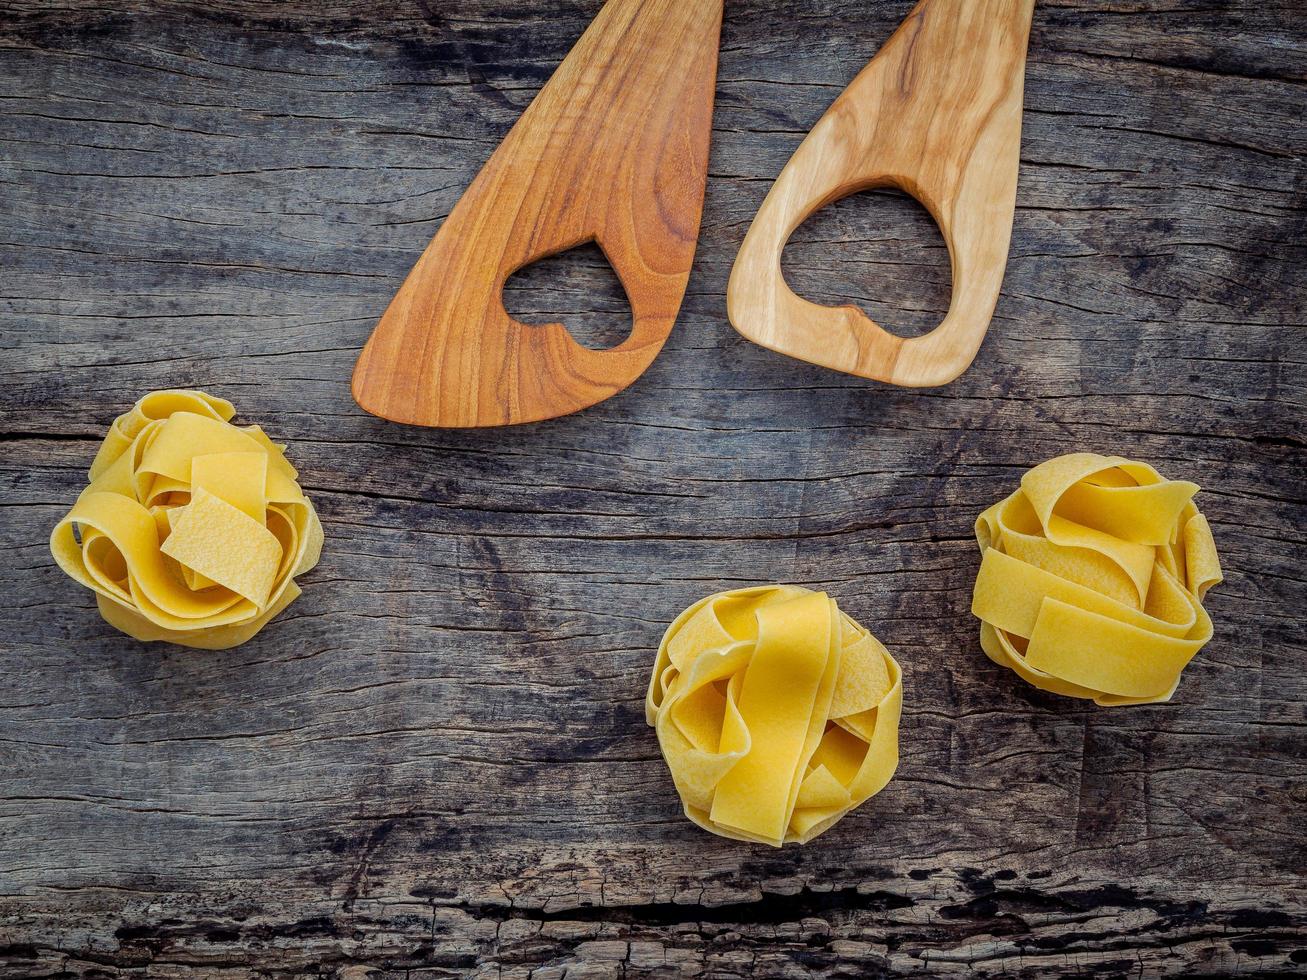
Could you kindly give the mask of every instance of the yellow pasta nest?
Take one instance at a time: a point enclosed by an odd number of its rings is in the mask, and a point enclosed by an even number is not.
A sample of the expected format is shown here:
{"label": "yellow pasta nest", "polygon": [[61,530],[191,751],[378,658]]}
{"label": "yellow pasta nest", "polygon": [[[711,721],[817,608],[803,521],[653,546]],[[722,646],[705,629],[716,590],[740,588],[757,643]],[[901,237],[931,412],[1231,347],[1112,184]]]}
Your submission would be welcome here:
{"label": "yellow pasta nest", "polygon": [[774,845],[809,842],[886,785],[897,767],[899,720],[902,700],[900,667],[879,642],[825,594],[793,586],[761,586],[709,596],[689,608],[670,625],[660,646],[646,702],[646,721],[654,727],[687,816],[702,828],[722,836]]}
{"label": "yellow pasta nest", "polygon": [[301,593],[293,579],[318,563],[323,537],[318,517],[297,483],[297,472],[284,457],[284,447],[274,444],[256,424],[241,428],[229,423],[236,410],[229,402],[197,391],[167,390],[150,393],[114,422],[89,471],[90,484],[51,535],[51,549],[57,562],[71,577],[96,592],[100,613],[112,626],[142,641],[162,640],[197,648],[225,649],[248,640]]}
{"label": "yellow pasta nest", "polygon": [[1210,528],[1191,500],[1199,488],[1191,482],[1165,480],[1151,466],[1121,458],[1082,453],[1055,458],[1025,473],[1018,491],[981,514],[975,529],[983,557],[971,609],[981,621],[981,642],[986,655],[1043,690],[1111,705],[1168,701],[1177,686],[1183,668],[1212,635],[1212,624],[1201,603],[1206,591],[1223,578]]}

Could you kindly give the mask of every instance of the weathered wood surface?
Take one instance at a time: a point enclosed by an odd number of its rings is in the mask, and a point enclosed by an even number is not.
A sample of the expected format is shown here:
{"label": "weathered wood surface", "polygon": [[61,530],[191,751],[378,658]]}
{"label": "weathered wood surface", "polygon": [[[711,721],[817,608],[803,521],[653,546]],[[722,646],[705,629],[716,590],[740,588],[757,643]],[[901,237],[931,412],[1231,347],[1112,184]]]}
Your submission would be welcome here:
{"label": "weathered wood surface", "polygon": [[[844,977],[934,971],[999,976],[1307,971],[1304,745],[1304,305],[1307,300],[1307,26],[1298,0],[1047,0],[1036,7],[1012,261],[994,325],[971,371],[940,391],[892,390],[778,357],[742,341],[724,321],[724,287],[736,249],[770,182],[813,122],[906,13],[908,0],[744,0],[728,3],[704,232],[684,314],[663,355],[629,391],[582,414],[521,429],[455,433],[395,427],[352,405],[347,384],[357,350],[438,222],[597,9],[597,0],[227,3],[6,0],[0,16],[0,346],[0,977]],[[768,579],[825,587],[893,649],[906,670],[902,766],[888,789],[811,847],[775,852],[708,837],[684,821],[641,709],[647,670],[664,623],[704,592]],[[287,440],[327,524],[328,548],[297,606],[249,645],[224,655],[140,645],[112,635],[48,557],[44,538],[77,491],[104,425],[141,393],[165,385],[204,385]],[[1218,628],[1169,706],[1106,710],[1038,693],[984,660],[967,606],[977,562],[970,522],[1032,463],[1076,448],[1126,453],[1201,483],[1229,575],[1208,603]],[[786,256],[792,283],[808,297],[859,300],[885,321],[927,327],[947,306],[947,266],[937,234],[920,212],[884,195],[832,207],[803,228]],[[508,305],[543,322],[556,313],[617,338],[625,304],[606,271],[584,262],[525,272]]]}

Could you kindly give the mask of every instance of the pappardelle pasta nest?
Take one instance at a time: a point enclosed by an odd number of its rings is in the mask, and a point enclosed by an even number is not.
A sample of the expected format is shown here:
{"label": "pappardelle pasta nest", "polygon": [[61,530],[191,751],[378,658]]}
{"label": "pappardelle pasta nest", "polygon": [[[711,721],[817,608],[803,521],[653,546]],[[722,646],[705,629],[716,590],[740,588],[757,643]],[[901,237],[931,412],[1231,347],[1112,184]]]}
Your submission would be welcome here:
{"label": "pappardelle pasta nest", "polygon": [[1201,603],[1208,590],[1223,578],[1209,524],[1191,500],[1199,487],[1191,482],[1167,480],[1146,463],[1080,452],[1050,460],[1025,473],[1018,491],[981,514],[975,530],[983,557],[973,596],[973,612],[981,621],[981,644],[987,656],[1043,690],[1111,705],[1168,701],[1175,691],[1184,667],[1213,634],[1212,622]]}
{"label": "pappardelle pasta nest", "polygon": [[897,767],[902,692],[900,667],[879,642],[826,595],[795,586],[763,586],[716,594],[693,605],[672,623],[661,642],[648,693],[645,713],[657,736],[688,818],[705,829],[722,836],[774,845],[812,840],[885,786]]}
{"label": "pappardelle pasta nest", "polygon": [[294,579],[318,563],[323,539],[321,524],[283,451],[256,425],[238,427],[229,423],[236,411],[230,402],[195,390],[163,390],[146,395],[113,423],[89,471],[90,484],[51,535],[51,549],[58,564],[74,579],[96,592],[99,609],[106,622],[135,638],[209,649],[229,648],[248,640],[301,593]]}

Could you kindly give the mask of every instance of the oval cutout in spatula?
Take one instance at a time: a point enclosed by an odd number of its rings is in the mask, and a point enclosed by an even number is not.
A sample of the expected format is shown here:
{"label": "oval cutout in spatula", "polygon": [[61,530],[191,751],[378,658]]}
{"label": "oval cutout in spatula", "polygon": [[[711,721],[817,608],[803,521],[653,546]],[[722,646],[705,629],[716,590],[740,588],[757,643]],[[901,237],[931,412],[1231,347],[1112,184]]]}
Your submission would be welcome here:
{"label": "oval cutout in spatula", "polygon": [[[703,207],[723,0],[610,0],[468,188],[395,296],[359,358],[353,378],[353,397],[368,412],[402,423],[443,427],[479,427],[531,422],[574,412],[610,397],[636,380],[661,350],[678,314],[692,265]],[[592,240],[601,248],[628,293],[634,320],[630,337],[610,350],[592,350],[577,343],[562,324],[526,325],[508,315],[502,297],[505,281],[521,267]]]}

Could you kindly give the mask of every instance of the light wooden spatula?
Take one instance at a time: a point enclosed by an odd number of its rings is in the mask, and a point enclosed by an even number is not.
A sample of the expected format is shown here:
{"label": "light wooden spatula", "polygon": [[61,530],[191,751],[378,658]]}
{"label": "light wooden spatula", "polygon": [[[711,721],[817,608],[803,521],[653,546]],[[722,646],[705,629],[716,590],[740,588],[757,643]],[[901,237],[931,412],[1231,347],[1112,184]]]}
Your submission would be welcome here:
{"label": "light wooden spatula", "polygon": [[[384,314],[358,361],[353,378],[353,396],[365,410],[397,422],[440,427],[495,426],[546,419],[582,409],[623,390],[647,368],[663,345],[679,311],[693,259],[703,206],[723,0],[610,0],[475,179],[417,263]],[[625,288],[635,319],[630,337],[612,350],[595,351],[578,344],[562,324],[535,326],[518,323],[505,310],[502,295],[506,280],[525,265],[592,240],[601,248]]]}
{"label": "light wooden spatula", "polygon": [[[1025,59],[1035,0],[921,0],[898,30],[818,122],[781,173],[746,236],[729,281],[728,305],[731,322],[743,336],[777,352],[860,376],[906,386],[941,385],[954,379],[970,365],[983,339],[998,299],[1008,253],[1017,187]],[[815,211],[852,193],[880,186],[896,187],[918,199],[934,217],[950,250],[953,280],[951,306],[943,322],[928,335],[905,339],[888,332],[854,306],[828,307],[806,301],[791,291],[781,274],[782,251],[793,232]]]}

